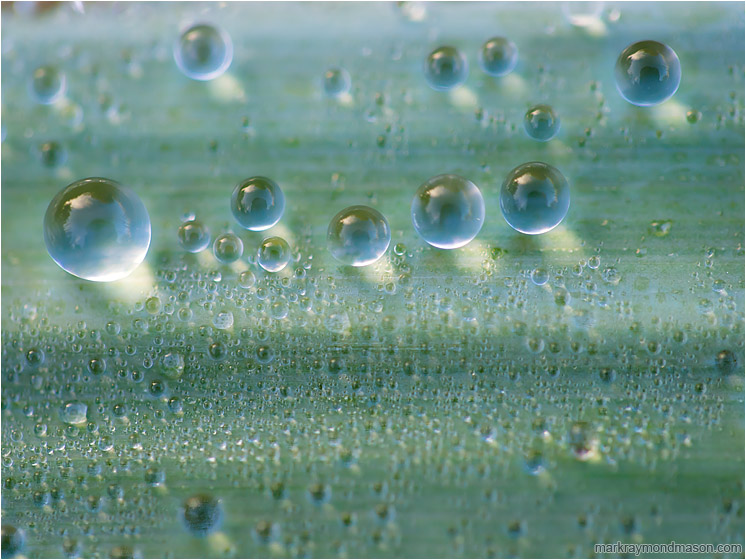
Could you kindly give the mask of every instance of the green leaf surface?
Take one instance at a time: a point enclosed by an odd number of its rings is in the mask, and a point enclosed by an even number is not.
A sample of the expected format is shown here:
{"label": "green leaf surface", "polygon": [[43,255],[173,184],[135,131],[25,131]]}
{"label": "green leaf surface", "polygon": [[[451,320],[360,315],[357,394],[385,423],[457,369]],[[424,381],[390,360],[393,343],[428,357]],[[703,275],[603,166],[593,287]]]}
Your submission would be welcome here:
{"label": "green leaf surface", "polygon": [[[594,543],[744,543],[744,9],[740,3],[606,3],[587,27],[572,26],[560,3],[168,3],[72,4],[2,7],[2,523],[25,531],[25,557],[85,556],[204,557],[515,557],[591,556]],[[66,274],[46,254],[41,223],[49,201],[65,185],[88,176],[106,176],[129,186],[142,198],[151,216],[153,236],[148,258],[128,279],[108,284],[89,283]],[[439,173],[463,174],[482,189],[488,217],[478,237],[462,250],[438,251],[419,238],[410,223],[410,201],[419,184]],[[531,238],[512,231],[500,214],[498,193],[508,170],[535,159],[558,167],[571,183],[572,203],[564,223],[548,234]],[[279,274],[263,273],[253,255],[265,234],[239,231],[228,206],[233,185],[250,175],[267,175],[282,185],[287,201],[285,216],[267,235],[282,235],[293,247],[293,262]],[[637,108],[625,102],[614,88],[613,65],[624,46],[645,38],[671,45],[682,62],[682,83],[674,98],[655,108]],[[340,266],[326,250],[326,230],[332,215],[352,204],[372,205],[387,217],[394,237],[385,258],[364,270]],[[171,50],[181,28],[194,21],[209,21],[230,33],[236,53],[228,73],[210,82],[193,82],[178,72]],[[175,231],[188,213],[195,213],[216,236],[232,227],[245,241],[245,257],[232,267],[220,266],[210,252],[184,254]],[[464,49],[471,67],[466,85],[448,94],[428,89],[421,69],[427,52],[445,43]],[[200,492],[221,499],[223,525],[205,539],[190,535],[181,519],[184,500]],[[480,45],[498,34],[518,44],[520,61],[514,73],[499,80],[484,75],[476,62]],[[34,68],[50,63],[67,74],[67,98],[51,107],[34,104],[27,87]],[[523,114],[535,103],[551,103],[563,121],[560,136],[547,143],[532,142],[523,131]],[[324,97],[321,78],[330,65],[347,68],[354,84],[349,99]],[[59,409],[72,400],[88,404],[87,424],[66,425]],[[43,165],[39,146],[59,142],[68,157],[58,166]],[[184,374],[173,380],[161,358],[172,351],[185,359]],[[216,329],[215,317],[226,310],[234,315],[232,329]],[[550,273],[546,285],[534,285],[530,274],[539,267]],[[244,289],[237,275],[252,269],[258,282]],[[150,391],[154,381],[168,386],[159,398]],[[105,360],[105,372],[96,374],[90,360]],[[226,352],[221,360],[209,353],[217,342]]]}

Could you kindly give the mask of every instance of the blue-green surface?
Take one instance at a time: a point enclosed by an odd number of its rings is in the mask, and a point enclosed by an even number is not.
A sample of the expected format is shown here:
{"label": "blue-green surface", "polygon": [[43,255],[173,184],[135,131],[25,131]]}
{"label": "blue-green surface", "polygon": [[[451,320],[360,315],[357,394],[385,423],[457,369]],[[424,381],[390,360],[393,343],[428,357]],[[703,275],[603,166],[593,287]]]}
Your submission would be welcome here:
{"label": "blue-green surface", "polygon": [[[248,556],[379,557],[590,556],[595,543],[744,543],[744,12],[742,3],[605,3],[597,18],[568,20],[567,6],[541,3],[325,4],[82,3],[46,7],[39,14],[22,5],[2,5],[2,525],[25,531],[24,556],[244,557]],[[78,280],[60,269],[45,251],[41,222],[50,200],[64,185],[89,176],[109,177],[133,189],[149,209],[153,237],[147,259],[128,279],[105,285]],[[476,238],[463,249],[444,251],[429,247],[411,227],[410,204],[419,184],[443,172],[473,180],[485,198],[485,223]],[[572,203],[563,224],[543,236],[516,233],[501,217],[498,192],[509,170],[527,161],[543,161],[559,169],[569,181]],[[678,93],[659,107],[641,108],[627,103],[616,90],[613,65],[626,45],[647,38],[672,46],[682,63]],[[339,264],[325,246],[329,221],[339,210],[357,203],[377,208],[391,225],[391,247],[377,264],[357,269]],[[188,79],[177,67],[171,50],[183,29],[199,20],[219,26],[233,39],[233,62],[224,76],[206,83]],[[273,178],[285,191],[286,210],[279,224],[263,233],[245,232],[233,219],[229,199],[237,182],[257,174]],[[213,239],[233,229],[246,248],[240,261],[223,267],[208,250],[188,255],[179,243],[178,228],[192,213],[209,228]],[[427,54],[443,44],[460,48],[469,60],[469,77],[462,88],[440,93],[428,87],[422,68]],[[222,501],[220,529],[202,539],[189,532],[181,510],[187,498],[204,493]],[[501,79],[484,75],[476,59],[485,40],[508,36],[520,49],[516,70]],[[66,99],[43,107],[28,92],[33,70],[48,63],[66,73]],[[523,129],[525,111],[541,102],[551,105],[563,121],[559,136],[543,144],[529,138]],[[277,235],[290,243],[292,260],[282,272],[270,275],[255,263],[260,242]],[[324,90],[325,73],[336,66],[349,71],[350,95],[331,97]],[[86,424],[69,425],[63,408],[69,403],[87,404]],[[49,157],[51,141],[68,157]]]}

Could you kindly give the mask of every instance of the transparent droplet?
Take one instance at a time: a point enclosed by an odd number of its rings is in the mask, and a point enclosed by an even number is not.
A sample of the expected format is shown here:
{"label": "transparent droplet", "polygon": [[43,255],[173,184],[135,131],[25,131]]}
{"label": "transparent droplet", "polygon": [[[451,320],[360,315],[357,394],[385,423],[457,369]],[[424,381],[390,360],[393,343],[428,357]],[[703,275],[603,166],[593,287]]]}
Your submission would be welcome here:
{"label": "transparent droplet", "polygon": [[199,537],[203,537],[212,532],[219,527],[222,520],[223,513],[220,500],[208,494],[200,493],[189,497],[184,503],[182,511],[183,519],[186,527],[189,532]]}
{"label": "transparent droplet", "polygon": [[540,162],[527,162],[511,170],[503,183],[500,194],[500,205],[504,218],[513,229],[525,234],[540,234],[550,231],[562,221],[567,213],[570,203],[570,189],[567,181],[560,171],[550,165]]}
{"label": "transparent droplet", "polygon": [[162,356],[161,363],[163,375],[172,379],[179,378],[183,373],[185,366],[185,361],[183,356],[177,351],[170,351]]}
{"label": "transparent droplet", "polygon": [[114,181],[103,178],[87,178],[71,184],[58,193],[50,203],[44,218],[44,236],[47,249],[53,260],[62,268],[73,275],[89,280],[103,282],[118,280],[128,275],[144,260],[150,244],[151,234],[150,218],[143,203],[134,192]]}
{"label": "transparent droplet", "polygon": [[237,236],[230,232],[221,235],[215,239],[213,246],[213,252],[216,259],[223,264],[229,264],[234,262],[240,258],[243,254],[244,249],[242,240]]}
{"label": "transparent droplet", "polygon": [[208,24],[196,24],[184,31],[174,46],[174,59],[181,72],[189,78],[202,81],[211,80],[220,76],[229,68],[233,57],[233,46],[229,35],[225,31]]}
{"label": "transparent droplet", "polygon": [[411,215],[414,228],[423,239],[432,246],[443,249],[454,249],[466,245],[478,234],[484,222],[485,214],[485,206],[481,192],[475,184],[459,175],[443,174],[431,178],[420,187],[414,197],[411,207]]}
{"label": "transparent droplet", "polygon": [[427,57],[425,61],[424,68],[425,77],[429,86],[438,91],[447,91],[463,84],[466,80],[468,76],[468,62],[466,56],[460,51],[454,47],[448,46],[442,46],[432,51]]}
{"label": "transparent droplet", "polygon": [[24,531],[13,526],[7,523],[2,523],[1,534],[2,558],[12,558],[21,553],[25,545],[25,535]]}
{"label": "transparent droplet", "polygon": [[232,312],[228,311],[221,311],[215,315],[213,320],[213,324],[217,329],[224,330],[229,329],[233,326],[234,322],[234,317]]}
{"label": "transparent droplet", "polygon": [[738,363],[736,355],[731,351],[726,349],[719,352],[716,357],[716,363],[718,368],[722,374],[727,375],[732,373],[736,370]]}
{"label": "transparent droplet", "polygon": [[282,190],[273,180],[265,177],[253,177],[243,181],[236,186],[231,197],[231,210],[236,220],[243,228],[254,231],[263,231],[275,225],[282,217],[285,207],[285,199]]}
{"label": "transparent droplet", "polygon": [[513,71],[518,61],[518,50],[515,44],[506,38],[502,37],[495,37],[485,42],[478,54],[479,63],[483,71],[490,76],[501,77],[506,75]]}
{"label": "transparent droplet", "polygon": [[43,66],[35,69],[31,77],[30,88],[33,97],[38,103],[46,105],[53,104],[64,96],[66,88],[66,75],[53,66]]}
{"label": "transparent droplet", "polygon": [[681,78],[681,69],[680,62],[675,52],[667,45],[654,41],[647,40],[634,43],[623,50],[616,63],[615,72],[616,85],[619,92],[626,101],[638,106],[649,106],[656,105],[665,101],[675,94],[679,86]]}
{"label": "transparent droplet", "polygon": [[264,240],[258,249],[257,260],[258,264],[265,270],[269,272],[277,272],[285,268],[289,262],[291,257],[290,247],[286,241],[279,237],[269,237]]}
{"label": "transparent droplet", "polygon": [[386,252],[391,240],[391,233],[389,225],[384,216],[373,208],[358,205],[346,208],[334,216],[329,225],[327,235],[327,245],[333,257],[342,263],[357,267],[365,266],[374,263]]}
{"label": "transparent droplet", "polygon": [[46,142],[39,147],[39,153],[42,164],[46,167],[54,168],[64,164],[67,158],[67,153],[64,147],[57,142],[52,141],[50,142]]}
{"label": "transparent droplet", "polygon": [[531,273],[531,280],[535,285],[540,286],[546,284],[549,278],[549,274],[547,270],[541,267],[534,269]]}
{"label": "transparent droplet", "polygon": [[239,285],[243,288],[246,289],[252,288],[256,283],[256,278],[254,274],[251,270],[246,270],[241,273],[238,278]]}
{"label": "transparent droplet", "polygon": [[60,411],[60,416],[62,421],[68,424],[74,425],[83,423],[87,421],[87,416],[88,408],[86,404],[79,401],[69,401],[63,405]]}
{"label": "transparent droplet", "polygon": [[324,83],[323,81],[324,92],[331,97],[338,97],[346,94],[350,91],[351,85],[351,79],[349,73],[343,68],[338,67],[328,68],[324,75]]}
{"label": "transparent droplet", "polygon": [[535,105],[526,112],[524,119],[524,128],[529,137],[535,140],[544,142],[550,140],[556,136],[560,129],[560,121],[559,117],[551,106],[547,105]]}
{"label": "transparent droplet", "polygon": [[659,237],[663,237],[667,236],[670,232],[671,228],[673,224],[672,220],[656,220],[651,222],[649,230],[654,236]]}
{"label": "transparent droplet", "polygon": [[209,230],[202,222],[195,219],[191,219],[181,224],[178,230],[178,236],[181,246],[187,251],[191,253],[196,253],[200,252],[208,247],[210,242],[210,235]]}

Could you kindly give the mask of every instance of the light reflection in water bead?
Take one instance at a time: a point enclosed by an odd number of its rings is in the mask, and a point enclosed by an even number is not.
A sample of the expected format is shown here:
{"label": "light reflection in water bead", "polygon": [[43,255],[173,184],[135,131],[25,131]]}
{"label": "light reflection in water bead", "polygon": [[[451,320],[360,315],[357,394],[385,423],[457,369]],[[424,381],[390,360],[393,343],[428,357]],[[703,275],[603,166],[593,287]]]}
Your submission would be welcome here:
{"label": "light reflection in water bead", "polygon": [[150,244],[151,234],[150,218],[143,203],[134,192],[114,181],[104,178],[87,178],[71,184],[57,194],[50,203],[44,218],[44,237],[47,249],[53,260],[62,268],[71,274],[91,281],[106,282],[121,279],[128,275],[144,260]]}
{"label": "light reflection in water bead", "polygon": [[73,400],[64,404],[60,410],[60,417],[63,422],[71,425],[80,424],[87,421],[87,416],[88,408],[86,404],[79,401]]}
{"label": "light reflection in water bead", "polygon": [[378,260],[386,251],[391,241],[391,233],[389,225],[384,216],[375,209],[365,206],[358,205],[346,208],[334,216],[329,225],[327,235],[327,245],[333,257],[344,264],[359,267],[371,264]]}
{"label": "light reflection in water bead", "polygon": [[570,205],[570,189],[567,181],[560,171],[550,165],[540,162],[527,162],[511,170],[503,183],[500,194],[500,205],[504,218],[513,229],[525,234],[541,234],[549,231],[558,225],[566,215]]}
{"label": "light reflection in water bead", "polygon": [[194,219],[183,222],[178,229],[178,236],[181,246],[187,251],[191,253],[197,253],[207,248],[210,242],[210,234],[208,228],[199,220]]}
{"label": "light reflection in water bead", "polygon": [[223,264],[229,264],[234,262],[242,256],[244,248],[242,240],[233,233],[229,232],[221,235],[215,239],[213,246],[213,252],[216,259]]}
{"label": "light reflection in water bead", "polygon": [[31,78],[30,86],[31,94],[38,103],[46,105],[53,104],[64,96],[66,88],[66,75],[53,66],[41,66],[34,71]]}
{"label": "light reflection in water bead", "polygon": [[659,104],[670,98],[678,89],[681,78],[681,66],[677,55],[669,46],[655,41],[646,40],[635,43],[624,49],[616,62],[615,71],[616,86],[623,98],[632,104],[639,106],[650,106]]}
{"label": "light reflection in water bead", "polygon": [[518,61],[518,50],[516,45],[511,41],[503,37],[495,37],[485,42],[478,54],[478,60],[483,71],[487,74],[494,77],[501,77],[506,75],[513,71]]}
{"label": "light reflection in water bead", "polygon": [[196,24],[184,31],[174,46],[173,54],[177,66],[184,75],[194,80],[205,81],[215,79],[224,73],[230,66],[233,56],[233,46],[229,35],[224,31],[208,24]]}
{"label": "light reflection in water bead", "polygon": [[425,77],[429,86],[438,91],[447,91],[463,84],[466,80],[468,76],[468,62],[466,56],[460,51],[454,47],[448,46],[442,46],[432,51],[426,58],[424,68]]}
{"label": "light reflection in water bead", "polygon": [[466,245],[478,234],[484,222],[485,214],[484,200],[480,191],[474,183],[460,176],[449,174],[444,174],[433,177],[420,186],[412,201],[411,214],[414,228],[423,239],[432,246],[443,249],[454,249]]}
{"label": "light reflection in water bead", "polygon": [[3,522],[1,529],[2,549],[2,558],[12,558],[22,552],[24,548],[26,539],[24,531],[13,526],[6,522]]}
{"label": "light reflection in water bead", "polygon": [[544,142],[550,140],[556,136],[560,129],[560,121],[559,117],[551,106],[547,105],[537,105],[530,108],[525,115],[524,120],[524,128],[529,137],[535,140]]}
{"label": "light reflection in water bead", "polygon": [[282,217],[285,207],[285,199],[282,191],[278,184],[269,178],[257,176],[244,180],[235,187],[231,199],[231,210],[236,220],[243,228],[253,231],[263,231],[275,225]]}
{"label": "light reflection in water bead", "polygon": [[324,80],[323,84],[325,93],[331,97],[339,97],[349,93],[351,86],[351,79],[349,73],[344,68],[334,67],[327,70],[324,75]]}
{"label": "light reflection in water bead", "polygon": [[258,264],[265,270],[269,272],[278,272],[286,267],[289,262],[291,257],[290,248],[288,244],[283,238],[277,237],[269,237],[264,240],[258,249],[257,258]]}
{"label": "light reflection in water bead", "polygon": [[185,501],[182,510],[184,524],[188,531],[194,535],[200,537],[204,537],[218,528],[222,520],[223,515],[222,506],[220,500],[208,494],[200,493],[192,496]]}
{"label": "light reflection in water bead", "polygon": [[64,164],[67,158],[67,153],[64,147],[57,142],[53,141],[42,143],[39,149],[39,154],[42,164],[46,167],[53,168]]}

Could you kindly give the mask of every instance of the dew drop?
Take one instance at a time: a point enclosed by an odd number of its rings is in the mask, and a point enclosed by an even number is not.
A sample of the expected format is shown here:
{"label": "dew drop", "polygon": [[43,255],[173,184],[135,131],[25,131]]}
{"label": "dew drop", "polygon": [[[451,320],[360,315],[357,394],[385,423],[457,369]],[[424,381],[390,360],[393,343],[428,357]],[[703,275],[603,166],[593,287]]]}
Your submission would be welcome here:
{"label": "dew drop", "polygon": [[46,105],[54,104],[64,96],[66,88],[66,75],[53,66],[43,66],[34,70],[31,78],[30,87],[32,96],[38,103]]}
{"label": "dew drop", "polygon": [[530,162],[521,165],[510,171],[502,186],[500,194],[500,207],[506,222],[517,231],[532,235],[545,233],[556,227],[566,216],[570,203],[570,189],[567,181],[560,171],[550,165],[540,162]]}
{"label": "dew drop", "polygon": [[269,237],[262,242],[258,250],[257,259],[258,264],[265,270],[269,272],[278,272],[285,268],[289,262],[291,257],[290,248],[287,242],[282,237]]}
{"label": "dew drop", "polygon": [[483,71],[490,76],[501,77],[506,75],[513,71],[518,61],[518,50],[515,44],[506,38],[502,37],[494,37],[485,42],[478,54],[479,63]]}
{"label": "dew drop", "polygon": [[537,105],[530,108],[526,113],[524,119],[524,128],[529,137],[535,140],[543,142],[549,141],[557,135],[560,129],[560,121],[559,117],[551,106],[547,105]]}
{"label": "dew drop", "polygon": [[229,264],[234,262],[240,258],[243,254],[244,249],[242,240],[237,236],[231,232],[227,232],[216,238],[213,245],[213,254],[218,261],[224,264]]}
{"label": "dew drop", "polygon": [[426,58],[424,68],[425,77],[427,82],[430,87],[437,91],[447,91],[455,88],[463,84],[466,80],[468,76],[468,62],[466,56],[460,51],[454,47],[448,46],[442,46],[432,51]]}
{"label": "dew drop", "polygon": [[329,69],[325,72],[323,82],[324,92],[331,97],[340,97],[348,93],[351,87],[351,79],[349,73],[344,68],[334,67]]}
{"label": "dew drop", "polygon": [[231,210],[237,222],[245,229],[253,231],[263,231],[275,225],[282,217],[285,207],[285,200],[284,195],[278,184],[269,178],[257,176],[244,180],[235,187],[231,199]]}
{"label": "dew drop", "polygon": [[327,231],[327,246],[333,257],[342,263],[357,267],[369,265],[378,260],[387,250],[391,240],[391,233],[389,225],[384,216],[375,209],[365,206],[351,206],[341,211],[332,218]]}
{"label": "dew drop", "polygon": [[204,493],[200,493],[192,496],[185,501],[182,510],[183,520],[188,531],[198,537],[203,537],[212,532],[221,524],[223,514],[221,502],[212,496]]}
{"label": "dew drop", "polygon": [[681,78],[681,68],[679,59],[675,52],[667,45],[650,40],[633,43],[623,50],[616,63],[615,72],[616,85],[619,92],[625,100],[634,105],[641,106],[650,106],[659,104],[670,98],[677,91]]}
{"label": "dew drop", "polygon": [[208,247],[210,242],[210,234],[208,229],[202,222],[194,219],[183,222],[178,229],[178,238],[181,245],[185,250],[191,253],[196,253],[200,252]]}
{"label": "dew drop", "polygon": [[202,81],[211,80],[220,76],[229,68],[233,57],[233,46],[229,35],[224,31],[208,24],[196,24],[184,31],[174,46],[173,54],[177,66],[184,75],[192,79]]}
{"label": "dew drop", "polygon": [[141,200],[134,192],[111,180],[103,178],[87,178],[71,184],[58,193],[49,204],[44,220],[44,237],[48,253],[58,265],[69,273],[84,279],[100,282],[108,282],[126,277],[144,260],[150,244],[151,234],[150,218]]}
{"label": "dew drop", "polygon": [[411,217],[415,230],[426,242],[435,247],[443,249],[453,249],[462,247],[474,239],[481,229],[485,219],[485,206],[481,192],[475,184],[459,175],[444,174],[433,177],[420,186],[413,199],[411,207]]}

